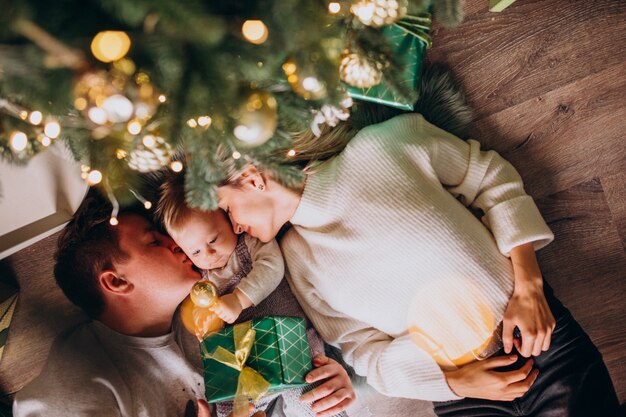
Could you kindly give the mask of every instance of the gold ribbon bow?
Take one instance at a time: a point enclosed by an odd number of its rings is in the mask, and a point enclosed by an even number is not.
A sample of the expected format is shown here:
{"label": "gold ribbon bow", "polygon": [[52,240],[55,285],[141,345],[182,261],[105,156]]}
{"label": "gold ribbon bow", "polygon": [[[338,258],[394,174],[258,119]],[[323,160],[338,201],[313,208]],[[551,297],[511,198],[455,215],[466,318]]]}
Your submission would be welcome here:
{"label": "gold ribbon bow", "polygon": [[222,347],[218,346],[212,354],[207,352],[203,343],[201,346],[205,357],[215,360],[240,372],[237,388],[233,402],[233,415],[248,415],[248,398],[252,398],[255,402],[268,391],[270,384],[263,376],[253,369],[245,365],[248,358],[255,339],[256,331],[251,328],[251,321],[234,325],[233,332],[233,336],[235,347],[235,352],[233,353]]}

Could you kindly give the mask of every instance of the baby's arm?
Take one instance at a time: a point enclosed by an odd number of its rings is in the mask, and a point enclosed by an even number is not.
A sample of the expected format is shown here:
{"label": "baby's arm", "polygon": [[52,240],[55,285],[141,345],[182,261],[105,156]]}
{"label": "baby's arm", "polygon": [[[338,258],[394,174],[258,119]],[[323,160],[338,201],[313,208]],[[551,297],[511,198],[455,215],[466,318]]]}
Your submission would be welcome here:
{"label": "baby's arm", "polygon": [[284,275],[284,263],[281,251],[275,240],[264,244],[257,239],[246,235],[244,239],[249,250],[252,263],[252,269],[246,277],[242,279],[237,287],[231,294],[227,294],[221,297],[218,303],[213,309],[218,316],[227,323],[233,323],[244,309],[257,305],[278,287]]}
{"label": "baby's arm", "polygon": [[226,294],[220,297],[216,305],[212,309],[221,319],[230,324],[236,320],[244,309],[251,307],[253,304],[251,300],[242,292],[237,287],[232,293]]}
{"label": "baby's arm", "polygon": [[252,261],[252,269],[246,277],[241,280],[235,292],[239,291],[241,293],[239,298],[246,298],[252,303],[248,306],[257,305],[278,287],[284,275],[284,262],[280,248],[275,240],[264,243],[253,237],[249,236],[245,236],[245,242],[250,252],[250,256]]}

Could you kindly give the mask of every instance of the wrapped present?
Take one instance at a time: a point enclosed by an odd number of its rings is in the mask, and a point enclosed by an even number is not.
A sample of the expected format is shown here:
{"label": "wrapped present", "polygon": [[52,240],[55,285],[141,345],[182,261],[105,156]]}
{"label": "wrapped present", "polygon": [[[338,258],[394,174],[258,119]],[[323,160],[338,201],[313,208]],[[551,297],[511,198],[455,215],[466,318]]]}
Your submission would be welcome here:
{"label": "wrapped present", "polygon": [[431,46],[431,39],[428,34],[431,23],[430,13],[423,13],[416,16],[408,15],[393,25],[385,27],[383,31],[394,56],[400,66],[399,71],[401,75],[398,85],[393,85],[390,80],[386,80],[383,72],[381,82],[371,87],[361,88],[346,85],[348,95],[353,98],[382,104],[404,110],[413,110],[416,99],[416,88],[421,72],[425,50]]}
{"label": "wrapped present", "polygon": [[6,344],[8,336],[9,328],[15,307],[17,302],[18,290],[12,287],[2,283],[0,283],[0,360],[1,360],[4,348]]}
{"label": "wrapped present", "polygon": [[200,345],[203,359],[206,398],[209,403],[233,400],[235,412],[242,408],[246,410],[249,398],[255,401],[265,394],[305,385],[305,376],[312,370],[311,355],[307,339],[304,319],[297,317],[270,316],[260,319],[253,320],[227,327],[204,338]]}

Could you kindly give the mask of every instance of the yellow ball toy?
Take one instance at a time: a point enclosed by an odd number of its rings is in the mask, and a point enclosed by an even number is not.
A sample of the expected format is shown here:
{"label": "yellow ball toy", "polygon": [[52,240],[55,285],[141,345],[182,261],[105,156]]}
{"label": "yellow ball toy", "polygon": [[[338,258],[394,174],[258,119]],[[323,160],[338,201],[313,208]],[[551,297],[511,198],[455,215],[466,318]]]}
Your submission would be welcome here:
{"label": "yellow ball toy", "polygon": [[192,301],[197,307],[210,308],[217,302],[218,296],[217,288],[210,281],[202,280],[195,283],[190,293],[190,297]]}

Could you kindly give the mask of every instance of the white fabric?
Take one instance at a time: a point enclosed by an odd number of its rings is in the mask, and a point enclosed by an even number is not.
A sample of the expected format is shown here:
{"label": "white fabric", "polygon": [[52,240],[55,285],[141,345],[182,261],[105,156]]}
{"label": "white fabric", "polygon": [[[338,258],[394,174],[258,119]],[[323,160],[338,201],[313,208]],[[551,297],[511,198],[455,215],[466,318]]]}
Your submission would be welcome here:
{"label": "white fabric", "polygon": [[[439,354],[453,359],[478,348],[487,340],[500,322],[513,289],[513,270],[508,255],[511,248],[531,241],[537,250],[554,239],[530,196],[525,194],[520,176],[510,164],[493,151],[480,151],[478,141],[465,142],[425,121],[421,115],[409,114],[361,130],[341,154],[320,166],[308,176],[300,204],[291,221],[293,225],[281,242],[292,290],[322,337],[328,342],[341,347],[347,362],[375,388],[386,395],[440,401],[456,399],[433,355],[414,342],[414,336],[428,341]],[[482,224],[463,204],[483,210]]]}
{"label": "white fabric", "polygon": [[[265,243],[247,234],[243,237],[246,245],[249,251],[252,262],[252,269],[248,275],[242,279],[237,288],[245,294],[252,302],[256,306],[277,288],[284,276],[284,261],[279,247],[275,240]],[[230,280],[235,275],[243,269],[241,264],[234,250],[227,263],[223,268],[204,271],[204,277],[214,283],[219,288]]]}
{"label": "white fabric", "polygon": [[[46,364],[41,374],[17,394],[13,407],[14,416],[78,417],[83,416],[165,417],[189,415],[191,406],[195,407],[198,398],[204,398],[204,382],[202,376],[185,357],[176,339],[181,336],[173,332],[164,336],[149,338],[132,337],[117,333],[99,322],[93,321],[82,324],[63,333],[55,340]],[[201,357],[196,350],[197,361]]]}

